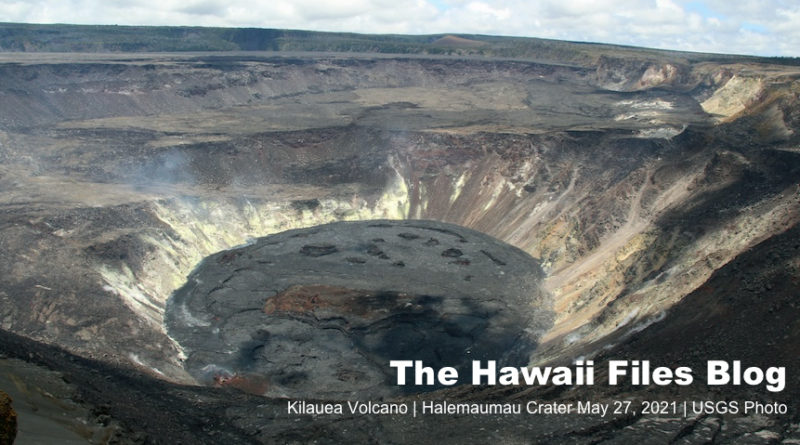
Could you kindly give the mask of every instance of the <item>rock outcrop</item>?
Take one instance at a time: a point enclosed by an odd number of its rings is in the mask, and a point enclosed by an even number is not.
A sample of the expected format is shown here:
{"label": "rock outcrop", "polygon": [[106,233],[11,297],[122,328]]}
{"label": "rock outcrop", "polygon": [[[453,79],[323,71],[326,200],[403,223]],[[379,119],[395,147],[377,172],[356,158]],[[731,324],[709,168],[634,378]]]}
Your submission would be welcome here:
{"label": "rock outcrop", "polygon": [[0,444],[11,444],[13,443],[17,433],[17,415],[11,405],[12,401],[6,392],[0,391]]}

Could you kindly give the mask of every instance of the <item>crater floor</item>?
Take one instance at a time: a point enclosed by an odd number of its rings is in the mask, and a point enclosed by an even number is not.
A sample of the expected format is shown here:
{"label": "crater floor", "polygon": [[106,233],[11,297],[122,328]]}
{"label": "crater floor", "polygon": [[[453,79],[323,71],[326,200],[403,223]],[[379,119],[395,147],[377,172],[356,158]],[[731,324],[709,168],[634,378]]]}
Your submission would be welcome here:
{"label": "crater floor", "polygon": [[422,360],[427,366],[468,368],[473,360],[496,360],[501,364],[525,366],[539,336],[552,326],[552,301],[540,288],[543,275],[537,261],[523,251],[478,232],[451,224],[416,220],[397,221],[379,220],[333,223],[264,237],[244,247],[218,253],[206,259],[168,302],[166,316],[168,331],[186,351],[186,368],[202,383],[234,386],[249,392],[278,396],[339,398],[387,396],[427,387],[395,385],[389,360]]}

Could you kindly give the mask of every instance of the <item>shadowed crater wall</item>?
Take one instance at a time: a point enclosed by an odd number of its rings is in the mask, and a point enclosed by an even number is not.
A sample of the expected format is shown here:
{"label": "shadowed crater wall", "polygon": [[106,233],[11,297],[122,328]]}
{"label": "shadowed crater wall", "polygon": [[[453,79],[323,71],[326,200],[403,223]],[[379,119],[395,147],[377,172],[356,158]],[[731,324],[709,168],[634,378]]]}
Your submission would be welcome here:
{"label": "shadowed crater wall", "polygon": [[434,387],[397,386],[389,360],[421,360],[432,367],[455,366],[461,376],[468,376],[472,360],[497,360],[499,365],[526,366],[539,337],[552,326],[552,302],[540,288],[543,275],[539,263],[523,251],[478,232],[450,224],[420,220],[399,221],[379,220],[334,223],[267,236],[247,246],[215,254],[205,259],[167,304],[166,321],[168,332],[185,349],[187,370],[203,383],[234,386],[254,393],[293,397],[340,398],[388,396]]}

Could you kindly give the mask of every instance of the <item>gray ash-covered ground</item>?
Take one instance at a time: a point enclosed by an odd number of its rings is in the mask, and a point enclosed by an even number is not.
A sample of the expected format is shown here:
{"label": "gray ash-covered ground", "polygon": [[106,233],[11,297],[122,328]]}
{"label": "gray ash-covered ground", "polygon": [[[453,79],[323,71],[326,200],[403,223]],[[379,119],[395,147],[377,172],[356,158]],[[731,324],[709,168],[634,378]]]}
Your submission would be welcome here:
{"label": "gray ash-covered ground", "polygon": [[473,360],[497,360],[499,366],[526,366],[539,336],[552,325],[552,301],[540,288],[543,275],[537,261],[522,251],[479,232],[440,222],[376,220],[334,223],[267,236],[247,246],[215,254],[203,262],[168,302],[166,320],[170,335],[178,341],[188,355],[185,366],[200,382],[233,385],[254,393],[276,396],[327,398],[379,397],[427,388],[425,386],[396,386],[390,360],[419,360],[437,369],[447,365],[466,372]]}

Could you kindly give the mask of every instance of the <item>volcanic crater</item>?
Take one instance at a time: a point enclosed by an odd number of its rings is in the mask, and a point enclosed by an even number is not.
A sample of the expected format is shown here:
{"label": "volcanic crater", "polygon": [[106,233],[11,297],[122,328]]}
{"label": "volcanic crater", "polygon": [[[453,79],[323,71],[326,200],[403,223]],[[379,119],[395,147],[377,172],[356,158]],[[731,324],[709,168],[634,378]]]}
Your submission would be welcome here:
{"label": "volcanic crater", "polygon": [[[0,34],[0,39],[38,39],[19,46],[77,53],[0,53],[0,350],[3,373],[30,386],[8,389],[19,415],[20,440],[55,431],[86,431],[86,414],[36,429],[25,418],[63,412],[60,399],[47,409],[17,409],[56,386],[92,417],[92,435],[116,431],[129,442],[215,443],[480,442],[637,443],[701,443],[800,439],[797,410],[782,416],[703,415],[697,418],[556,416],[544,423],[537,418],[446,416],[414,419],[374,416],[347,418],[287,417],[283,397],[375,398],[410,397],[457,400],[695,399],[760,398],[789,402],[799,397],[800,291],[800,69],[795,61],[675,52],[564,42],[465,36],[484,45],[441,45],[441,38],[325,35],[258,30],[213,34],[212,42],[288,51],[171,52],[151,42],[223,32],[207,29],[136,30],[125,39],[146,38],[152,53],[87,53],[84,43],[131,30],[52,26]],[[790,368],[786,389],[776,395],[748,386],[725,386],[724,394],[699,382],[685,387],[588,386],[581,388],[444,388],[411,396],[390,382],[388,359],[421,359],[433,366],[462,366],[474,357],[495,358],[513,366],[571,363],[581,357],[594,359],[599,370],[608,359],[650,359],[654,365],[684,365],[700,370],[708,358]],[[336,52],[324,43],[343,40],[368,53]]]}

